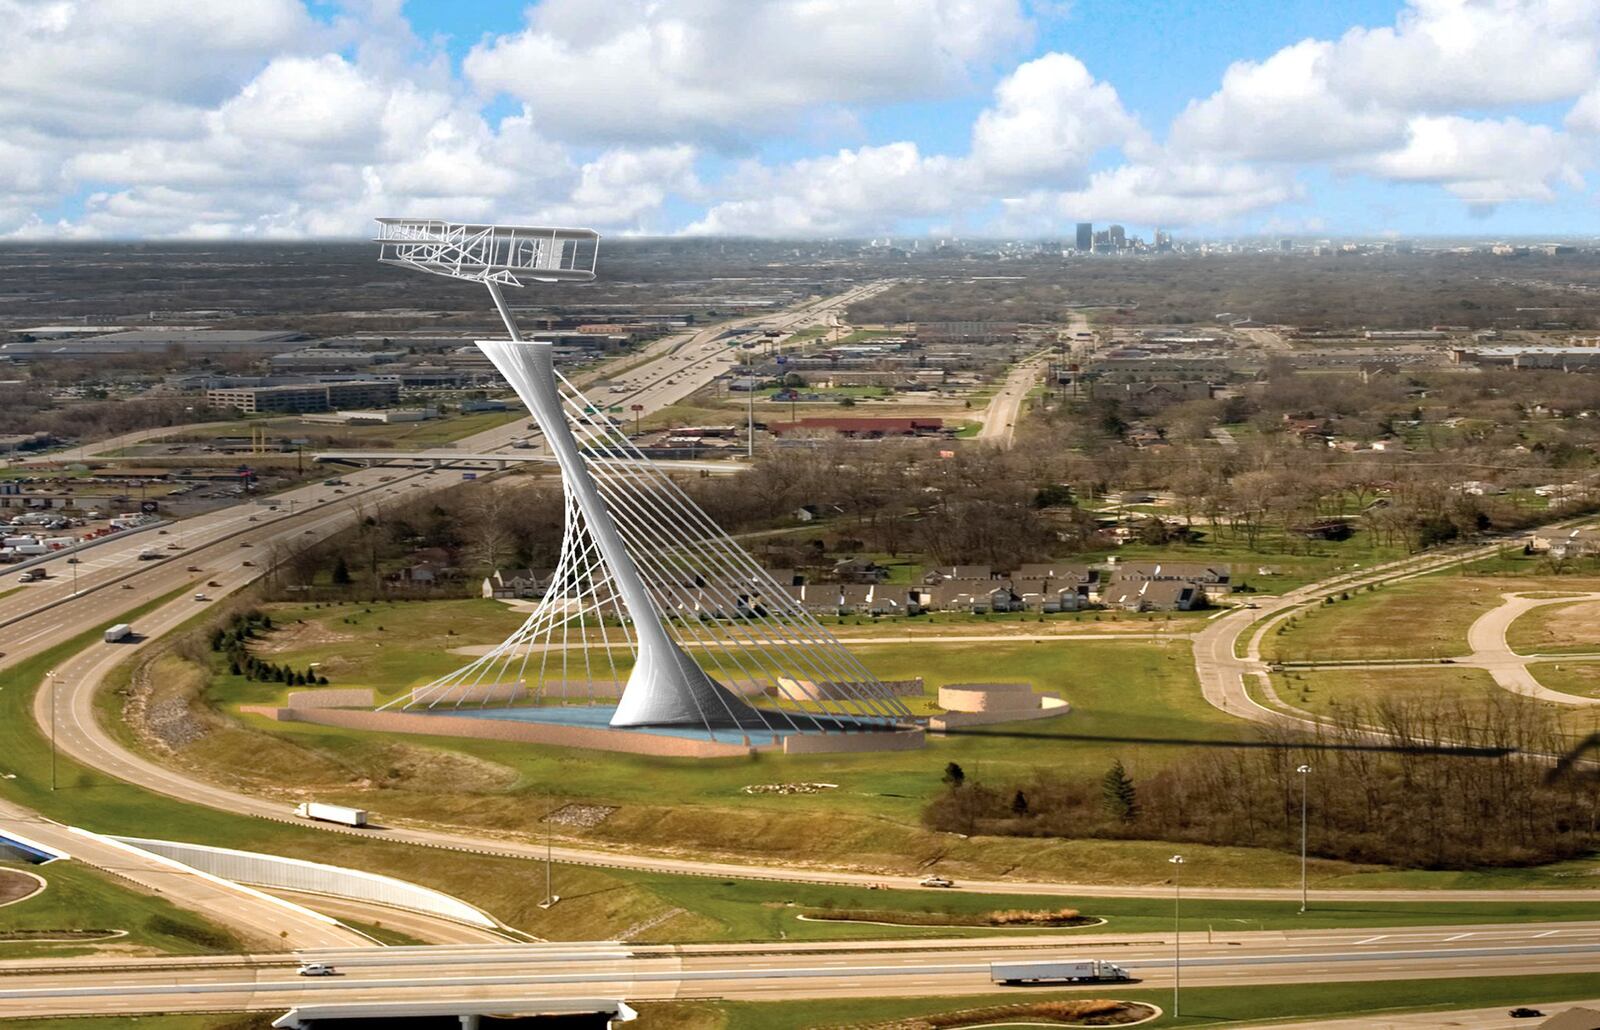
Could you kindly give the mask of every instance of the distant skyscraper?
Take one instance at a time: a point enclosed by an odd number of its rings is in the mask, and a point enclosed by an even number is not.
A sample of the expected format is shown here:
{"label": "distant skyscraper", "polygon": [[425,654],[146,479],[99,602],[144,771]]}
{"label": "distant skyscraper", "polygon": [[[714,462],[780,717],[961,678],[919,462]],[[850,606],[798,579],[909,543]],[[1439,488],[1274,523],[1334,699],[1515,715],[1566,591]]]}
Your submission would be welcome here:
{"label": "distant skyscraper", "polygon": [[1109,227],[1109,240],[1114,249],[1120,250],[1125,248],[1127,244],[1127,240],[1125,230],[1123,226],[1118,224],[1114,224]]}
{"label": "distant skyscraper", "polygon": [[1172,250],[1172,244],[1171,233],[1158,227],[1155,231],[1155,247],[1158,252],[1166,252]]}
{"label": "distant skyscraper", "polygon": [[1283,252],[1291,252],[1293,249],[1293,243],[1292,239],[1286,238],[1279,239],[1279,249]]}
{"label": "distant skyscraper", "polygon": [[1078,223],[1076,227],[1076,249],[1080,252],[1089,252],[1093,245],[1093,228],[1092,223]]}

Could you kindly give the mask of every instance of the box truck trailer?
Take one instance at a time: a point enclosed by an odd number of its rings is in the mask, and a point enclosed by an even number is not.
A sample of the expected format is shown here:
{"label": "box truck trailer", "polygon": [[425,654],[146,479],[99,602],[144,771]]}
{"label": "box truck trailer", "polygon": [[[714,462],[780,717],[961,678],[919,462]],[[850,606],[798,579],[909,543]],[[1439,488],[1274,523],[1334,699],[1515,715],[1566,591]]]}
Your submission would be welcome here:
{"label": "box truck trailer", "polygon": [[295,813],[302,818],[330,822],[353,827],[363,827],[367,825],[367,812],[361,809],[316,802],[306,802],[296,806]]}
{"label": "box truck trailer", "polygon": [[1099,960],[1065,960],[1032,962],[990,963],[991,978],[994,983],[1011,984],[1050,982],[1097,982],[1126,981],[1131,978],[1125,969],[1113,963]]}

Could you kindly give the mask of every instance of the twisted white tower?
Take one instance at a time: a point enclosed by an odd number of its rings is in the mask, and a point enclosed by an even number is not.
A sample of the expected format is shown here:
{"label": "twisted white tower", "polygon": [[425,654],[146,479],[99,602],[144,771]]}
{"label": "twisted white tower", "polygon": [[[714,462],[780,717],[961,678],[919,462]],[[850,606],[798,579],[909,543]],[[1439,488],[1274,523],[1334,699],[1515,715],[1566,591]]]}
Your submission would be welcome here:
{"label": "twisted white tower", "polygon": [[[523,341],[498,287],[522,277],[551,281],[592,279],[599,236],[588,230],[460,225],[428,220],[380,219],[383,261],[486,284],[511,339],[477,343],[527,405],[561,471],[567,518],[557,567],[540,603],[518,631],[483,657],[392,702],[406,706],[527,701],[542,703],[617,699],[612,727],[701,727],[708,731],[841,731],[885,727],[909,718],[909,710],[760,567],[553,365],[550,343]],[[583,692],[575,690],[576,663],[581,658]]]}

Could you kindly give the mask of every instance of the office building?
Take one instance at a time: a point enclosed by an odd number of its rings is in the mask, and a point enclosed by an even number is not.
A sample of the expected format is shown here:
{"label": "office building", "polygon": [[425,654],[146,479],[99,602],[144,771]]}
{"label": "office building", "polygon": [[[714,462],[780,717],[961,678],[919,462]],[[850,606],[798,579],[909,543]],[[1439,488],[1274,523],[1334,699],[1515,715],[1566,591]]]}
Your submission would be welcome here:
{"label": "office building", "polygon": [[1076,223],[1076,251],[1087,253],[1092,250],[1094,233],[1092,223]]}

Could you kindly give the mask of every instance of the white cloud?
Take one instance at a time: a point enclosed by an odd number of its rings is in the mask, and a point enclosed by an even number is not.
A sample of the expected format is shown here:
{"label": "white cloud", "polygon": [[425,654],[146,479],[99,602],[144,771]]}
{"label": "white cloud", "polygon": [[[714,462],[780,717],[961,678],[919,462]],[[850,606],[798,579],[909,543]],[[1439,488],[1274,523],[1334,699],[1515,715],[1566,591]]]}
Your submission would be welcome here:
{"label": "white cloud", "polygon": [[1376,156],[1367,165],[1372,171],[1393,180],[1438,183],[1471,204],[1483,205],[1515,200],[1551,200],[1560,185],[1582,188],[1579,155],[1569,137],[1544,125],[1531,125],[1514,118],[1498,120],[1475,120],[1456,116],[1422,117],[1411,120],[1407,144],[1402,148]]}
{"label": "white cloud", "polygon": [[1192,101],[1172,126],[1171,145],[1181,150],[1244,159],[1297,161],[1316,160],[1396,143],[1403,139],[1404,116],[1366,100],[1337,93],[1329,84],[1327,70],[1334,57],[1334,44],[1307,39],[1283,49],[1261,62],[1236,62],[1226,70],[1221,88],[1205,100]]}
{"label": "white cloud", "polygon": [[792,129],[794,120],[829,105],[873,104],[941,96],[966,86],[976,71],[1024,42],[1030,28],[1015,0],[614,0],[548,0],[530,8],[525,29],[475,46],[463,65],[467,76],[481,91],[507,93],[525,102],[545,131],[559,139],[662,142],[730,141]]}
{"label": "white cloud", "polygon": [[1595,135],[1600,135],[1600,81],[1580,98],[1566,116],[1565,125],[1571,132]]}
{"label": "white cloud", "polygon": [[0,22],[7,28],[4,60],[0,62],[0,125],[29,127],[68,137],[119,136],[136,126],[145,135],[177,134],[191,129],[197,106],[220,101],[229,96],[241,78],[251,76],[272,57],[306,47],[322,34],[297,0],[255,0],[240,4],[221,4],[204,0],[64,0],[43,4],[20,0],[0,0]]}
{"label": "white cloud", "polygon": [[803,159],[775,169],[750,163],[727,186],[736,198],[713,204],[703,218],[688,227],[688,233],[747,235],[841,235],[892,229],[903,219],[948,213],[955,205],[958,195],[954,182],[955,163],[949,158],[923,156],[912,142],[842,151],[830,156]]}
{"label": "white cloud", "polygon": [[1503,107],[1573,98],[1600,79],[1600,0],[1414,0],[1392,27],[1352,29],[1337,41],[1303,40],[1259,62],[1239,61],[1227,68],[1220,89],[1204,100],[1192,102],[1173,126],[1172,143],[1185,149],[1246,158],[1312,160],[1385,149],[1399,142],[1412,115],[1454,112],[1461,108]]}
{"label": "white cloud", "polygon": [[1339,42],[1326,69],[1332,90],[1343,96],[1361,97],[1403,110],[1440,111],[1464,107],[1498,107],[1554,101],[1577,95],[1595,81],[1600,53],[1600,4],[1593,0],[1413,0],[1393,27],[1351,29]]}
{"label": "white cloud", "polygon": [[1113,86],[1096,81],[1080,61],[1066,53],[1050,53],[1020,66],[996,87],[994,105],[980,114],[973,129],[970,161],[975,173],[998,181],[1060,185],[1078,179],[1093,157],[1106,147],[1145,146],[1144,135],[1136,120],[1124,108]]}

